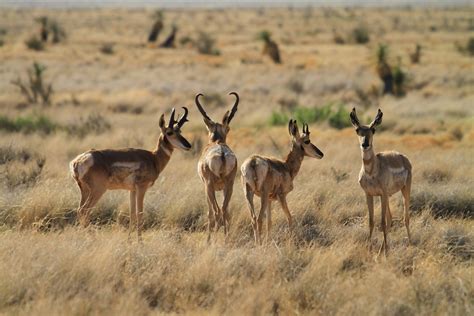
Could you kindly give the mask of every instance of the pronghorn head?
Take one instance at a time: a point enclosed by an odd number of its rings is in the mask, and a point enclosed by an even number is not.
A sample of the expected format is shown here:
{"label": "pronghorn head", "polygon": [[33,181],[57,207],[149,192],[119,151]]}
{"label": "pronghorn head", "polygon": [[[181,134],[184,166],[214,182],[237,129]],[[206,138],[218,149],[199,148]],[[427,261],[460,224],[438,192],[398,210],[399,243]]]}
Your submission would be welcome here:
{"label": "pronghorn head", "polygon": [[176,122],[175,117],[175,109],[173,108],[171,113],[169,122],[167,127],[165,121],[164,114],[161,115],[159,122],[160,129],[163,136],[173,147],[185,150],[191,150],[191,145],[181,134],[181,128],[187,120],[188,113],[188,109],[185,107],[183,107],[185,113],[181,117],[180,116]]}
{"label": "pronghorn head", "polygon": [[214,122],[207,114],[200,103],[198,98],[203,95],[200,92],[195,98],[195,102],[197,107],[199,111],[202,115],[209,134],[209,140],[212,142],[226,142],[226,137],[230,129],[229,125],[235,114],[239,103],[239,97],[236,92],[232,92],[228,95],[234,95],[236,99],[234,104],[231,110],[225,113],[221,123]]}
{"label": "pronghorn head", "polygon": [[303,132],[301,135],[299,132],[296,120],[290,119],[288,127],[289,132],[292,137],[293,144],[300,147],[304,151],[304,155],[310,157],[321,159],[324,155],[316,146],[311,143],[310,137],[310,133],[309,128],[307,124],[303,124]]}
{"label": "pronghorn head", "polygon": [[361,125],[357,116],[355,108],[353,108],[350,114],[351,122],[354,127],[359,138],[359,142],[362,150],[367,151],[372,148],[373,136],[376,130],[376,127],[382,123],[382,119],[383,115],[382,111],[378,108],[378,112],[374,120],[368,125]]}

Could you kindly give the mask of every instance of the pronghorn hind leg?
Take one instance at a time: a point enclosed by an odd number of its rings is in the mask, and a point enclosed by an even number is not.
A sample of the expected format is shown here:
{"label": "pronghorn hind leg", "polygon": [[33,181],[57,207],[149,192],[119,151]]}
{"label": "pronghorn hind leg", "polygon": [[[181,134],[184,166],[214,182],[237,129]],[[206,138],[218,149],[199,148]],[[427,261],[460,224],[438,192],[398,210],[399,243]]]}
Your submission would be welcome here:
{"label": "pronghorn hind leg", "polygon": [[224,232],[226,236],[228,232],[230,223],[230,218],[228,210],[228,208],[233,191],[233,186],[235,177],[235,173],[231,174],[227,179],[228,179],[225,184],[224,191],[224,199],[222,208],[222,212],[224,227]]}
{"label": "pronghorn hind leg", "polygon": [[84,204],[80,209],[79,213],[80,217],[80,221],[83,227],[87,227],[89,225],[90,221],[90,213],[92,209],[97,203],[105,192],[106,192],[106,188],[97,188],[90,190],[89,194]]}
{"label": "pronghorn hind leg", "polygon": [[263,222],[263,218],[266,214],[268,207],[269,201],[269,197],[267,191],[268,190],[263,189],[261,193],[261,206],[260,211],[258,215],[257,222],[258,242],[260,245],[261,243],[261,237]]}
{"label": "pronghorn hind leg", "polygon": [[387,205],[386,220],[386,226],[389,231],[392,226],[392,216],[390,208],[390,200],[388,197],[387,201]]}
{"label": "pronghorn hind leg", "polygon": [[205,189],[206,196],[206,200],[208,205],[208,243],[210,240],[212,231],[214,230],[216,224],[215,220],[214,211],[212,200],[210,196],[212,194],[211,189],[213,192],[213,188],[209,185],[206,184]]}
{"label": "pronghorn hind leg", "polygon": [[246,183],[244,181],[244,192],[247,202],[248,208],[250,213],[254,235],[255,243],[258,244],[258,240],[257,238],[258,234],[257,227],[257,220],[255,212],[254,205],[253,201],[254,193],[250,186]]}
{"label": "pronghorn hind leg", "polygon": [[270,200],[269,199],[268,203],[266,215],[267,215],[267,224],[266,239],[266,243],[268,243],[270,241],[271,231],[272,222],[271,217],[271,207],[272,201]]}

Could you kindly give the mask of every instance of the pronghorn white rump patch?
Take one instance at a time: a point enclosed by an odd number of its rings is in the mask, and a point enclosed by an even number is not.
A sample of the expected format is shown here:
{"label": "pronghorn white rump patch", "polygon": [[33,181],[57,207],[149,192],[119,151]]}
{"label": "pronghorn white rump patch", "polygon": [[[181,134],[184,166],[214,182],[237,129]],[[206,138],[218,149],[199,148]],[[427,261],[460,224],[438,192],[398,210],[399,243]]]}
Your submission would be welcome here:
{"label": "pronghorn white rump patch", "polygon": [[[209,150],[206,156],[205,163],[215,175],[219,176],[224,175],[228,175],[234,168],[237,162],[236,158],[233,152],[226,146],[215,146]],[[221,169],[224,164],[224,170]]]}
{"label": "pronghorn white rump patch", "polygon": [[[93,165],[94,164],[94,160],[92,154],[88,153],[83,153],[78,156],[73,160],[71,161],[70,166],[70,170],[74,177],[76,170],[77,172],[77,177],[81,180],[84,176]],[[74,167],[77,166],[76,168]]]}

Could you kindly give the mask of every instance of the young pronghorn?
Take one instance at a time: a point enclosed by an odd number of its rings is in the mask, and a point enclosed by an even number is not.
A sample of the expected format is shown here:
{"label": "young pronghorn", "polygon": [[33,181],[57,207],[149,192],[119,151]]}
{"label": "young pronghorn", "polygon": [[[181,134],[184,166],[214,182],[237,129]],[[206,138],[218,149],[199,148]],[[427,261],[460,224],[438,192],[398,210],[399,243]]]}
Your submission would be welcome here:
{"label": "young pronghorn", "polygon": [[[263,217],[266,215],[267,219],[267,228],[266,239],[269,240],[271,225],[271,201],[275,199],[279,201],[287,217],[290,233],[292,228],[292,218],[286,200],[286,195],[293,190],[293,181],[299,170],[305,156],[321,159],[324,155],[316,146],[312,144],[309,137],[310,133],[307,124],[303,124],[303,132],[300,136],[296,120],[290,120],[288,128],[292,139],[292,146],[288,155],[284,161],[278,159],[254,155],[245,160],[241,167],[242,179],[242,183],[248,206],[252,220],[252,225],[256,244],[261,244],[261,237]],[[261,197],[261,207],[257,218],[254,208],[253,200],[254,194]]]}
{"label": "young pronghorn", "polygon": [[373,147],[373,137],[377,126],[381,124],[383,115],[382,111],[379,109],[375,118],[369,126],[361,125],[357,117],[355,107],[350,114],[351,121],[356,130],[359,140],[363,162],[359,177],[359,182],[363,190],[365,191],[369,214],[369,244],[371,243],[371,239],[374,226],[374,205],[373,196],[380,196],[381,200],[381,227],[384,236],[384,240],[379,251],[379,256],[383,249],[386,256],[388,249],[387,230],[391,225],[392,218],[389,206],[389,197],[400,190],[404,199],[404,219],[409,243],[411,243],[409,224],[409,205],[412,175],[412,167],[410,162],[407,157],[397,152],[382,152],[375,154]]}
{"label": "young pronghorn", "polygon": [[158,121],[161,132],[156,149],[152,151],[130,148],[114,150],[113,149],[97,150],[93,149],[79,155],[70,162],[70,169],[73,177],[76,181],[81,191],[81,199],[78,211],[79,220],[85,228],[89,223],[89,212],[107,190],[124,189],[130,191],[130,234],[136,224],[138,238],[141,238],[143,207],[143,202],[146,191],[152,186],[169,161],[174,148],[188,150],[192,147],[187,140],[181,135],[181,128],[187,120],[188,110],[184,107],[185,113],[175,122],[175,109],[172,110],[168,126],[166,125],[163,113]]}
{"label": "young pronghorn", "polygon": [[[224,227],[224,232],[226,235],[229,227],[229,220],[228,207],[232,194],[234,181],[237,169],[237,159],[232,151],[226,143],[226,137],[230,129],[229,125],[237,110],[239,101],[239,97],[237,93],[231,91],[230,95],[235,95],[236,100],[230,112],[226,112],[221,123],[214,122],[207,114],[200,103],[199,98],[202,94],[196,95],[195,102],[198,109],[202,115],[208,131],[209,143],[204,149],[198,163],[198,173],[205,186],[205,190],[208,206],[208,241],[216,223],[216,218],[218,223],[217,230],[222,224]],[[216,200],[215,191],[220,191],[223,190],[224,196],[223,206],[220,208]]]}

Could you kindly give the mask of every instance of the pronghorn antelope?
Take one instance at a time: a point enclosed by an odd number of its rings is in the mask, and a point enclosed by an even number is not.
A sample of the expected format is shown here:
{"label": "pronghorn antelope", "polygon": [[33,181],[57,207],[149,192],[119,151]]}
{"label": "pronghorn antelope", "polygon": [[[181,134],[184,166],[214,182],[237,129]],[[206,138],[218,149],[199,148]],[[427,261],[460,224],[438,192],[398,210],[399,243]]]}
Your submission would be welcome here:
{"label": "pronghorn antelope", "polygon": [[[292,139],[292,146],[288,155],[285,160],[281,160],[257,155],[254,155],[245,160],[241,167],[242,179],[242,183],[251,217],[255,240],[256,244],[261,244],[261,237],[263,217],[267,215],[267,229],[266,238],[268,242],[271,228],[271,201],[275,199],[279,201],[287,217],[290,233],[292,228],[292,217],[288,208],[286,199],[286,195],[293,190],[293,181],[299,170],[305,156],[321,159],[324,155],[316,146],[312,144],[309,137],[310,133],[307,124],[303,124],[303,132],[300,136],[296,120],[290,120],[288,128]],[[253,200],[254,194],[261,197],[261,207],[257,218],[254,208]]]}
{"label": "pronghorn antelope", "polygon": [[380,248],[379,255],[383,249],[386,256],[388,249],[387,230],[391,225],[392,218],[389,206],[389,197],[400,190],[404,199],[404,219],[409,243],[411,243],[409,224],[409,205],[412,174],[412,167],[410,162],[407,157],[397,152],[382,152],[375,154],[373,147],[373,136],[376,130],[376,127],[382,123],[383,112],[379,109],[375,118],[369,126],[361,125],[357,117],[355,107],[350,114],[351,121],[356,130],[359,140],[363,162],[359,177],[359,182],[366,195],[369,214],[369,243],[370,245],[374,224],[374,205],[373,196],[381,196],[381,226],[384,236],[384,240]]}
{"label": "pronghorn antelope", "polygon": [[[235,155],[226,143],[226,137],[230,129],[229,125],[237,110],[239,101],[239,97],[236,92],[229,93],[237,98],[231,110],[226,112],[221,123],[214,122],[207,114],[200,103],[199,98],[202,94],[196,95],[195,102],[198,109],[202,115],[208,131],[209,143],[204,149],[198,163],[198,173],[205,186],[205,190],[208,206],[208,241],[216,223],[216,219],[218,224],[217,229],[222,225],[224,226],[224,232],[226,235],[229,227],[229,219],[228,208],[233,189],[234,182],[237,169],[237,160]],[[224,198],[222,208],[220,208],[216,200],[215,191],[220,191],[223,190]]]}
{"label": "pronghorn antelope", "polygon": [[93,149],[79,155],[70,162],[70,169],[73,177],[76,181],[81,191],[81,201],[77,212],[81,224],[86,227],[89,223],[89,212],[107,190],[124,189],[130,191],[130,234],[135,224],[139,240],[141,236],[144,197],[146,192],[154,183],[169,161],[175,147],[188,151],[192,146],[181,134],[181,127],[187,121],[188,109],[184,107],[184,114],[175,122],[175,109],[172,110],[169,122],[167,127],[163,113],[158,121],[161,132],[156,149],[152,151],[130,148],[114,150],[113,149],[97,150]]}

